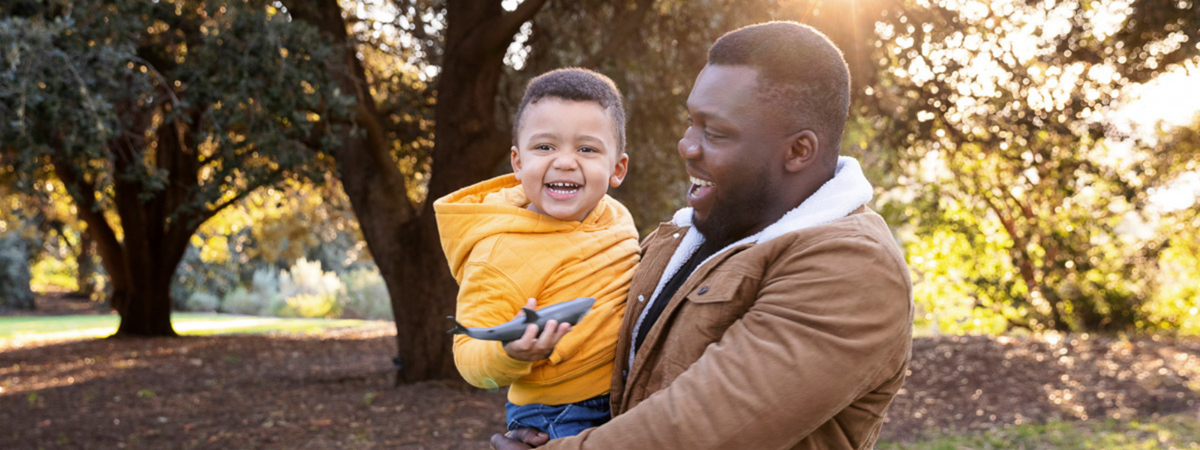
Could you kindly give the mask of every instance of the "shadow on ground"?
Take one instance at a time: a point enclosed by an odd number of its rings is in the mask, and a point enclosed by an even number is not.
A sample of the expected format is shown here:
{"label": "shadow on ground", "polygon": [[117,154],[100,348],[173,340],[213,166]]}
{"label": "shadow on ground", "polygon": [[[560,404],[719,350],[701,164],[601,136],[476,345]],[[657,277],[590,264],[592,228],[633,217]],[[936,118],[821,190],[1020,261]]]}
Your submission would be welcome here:
{"label": "shadow on ground", "polygon": [[456,382],[434,382],[392,389],[390,356],[395,352],[394,337],[376,333],[365,337],[346,332],[334,339],[303,337],[235,336],[129,340],[103,340],[50,345],[5,351],[0,358],[0,448],[92,449],[243,448],[345,449],[372,448],[419,449],[485,449],[488,436],[503,428],[503,394],[470,389]]}
{"label": "shadow on ground", "polygon": [[[92,449],[243,448],[344,449],[486,449],[488,436],[503,429],[503,394],[472,389],[455,380],[394,388],[389,384],[390,358],[395,350],[392,333],[377,329],[312,336],[238,336],[129,340],[101,340],[12,348],[0,353],[0,448]],[[884,440],[910,440],[950,430],[977,430],[1050,419],[1087,420],[1107,418],[1149,420],[1159,415],[1196,410],[1200,400],[1200,341],[1069,337],[1065,339],[964,337],[935,337],[916,340],[910,378],[889,412],[883,435]]]}

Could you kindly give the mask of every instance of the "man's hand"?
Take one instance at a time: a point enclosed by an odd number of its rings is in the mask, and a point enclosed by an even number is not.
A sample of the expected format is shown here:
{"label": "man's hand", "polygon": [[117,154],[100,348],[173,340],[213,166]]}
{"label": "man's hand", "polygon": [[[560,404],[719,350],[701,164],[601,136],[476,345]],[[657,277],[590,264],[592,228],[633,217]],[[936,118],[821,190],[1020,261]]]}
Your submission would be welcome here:
{"label": "man's hand", "polygon": [[[551,320],[546,323],[545,330],[540,331],[542,335],[538,336],[538,327],[535,323],[528,325],[523,336],[517,340],[507,343],[503,347],[510,357],[519,360],[533,362],[548,358],[561,338],[573,328],[567,323],[560,324],[556,321]],[[531,298],[527,303],[526,307],[532,310],[536,307],[536,300]]]}
{"label": "man's hand", "polygon": [[529,449],[534,447],[543,445],[549,441],[549,436],[545,433],[533,428],[519,428],[506,434],[496,434],[492,436],[491,441],[492,448],[496,450],[508,450]]}

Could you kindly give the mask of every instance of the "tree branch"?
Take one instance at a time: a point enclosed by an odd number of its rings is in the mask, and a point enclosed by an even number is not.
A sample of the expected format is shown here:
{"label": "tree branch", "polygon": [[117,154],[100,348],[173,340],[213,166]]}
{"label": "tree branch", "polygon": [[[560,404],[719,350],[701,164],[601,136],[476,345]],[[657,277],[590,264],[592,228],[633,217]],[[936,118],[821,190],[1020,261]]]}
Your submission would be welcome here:
{"label": "tree branch", "polygon": [[620,14],[613,18],[613,23],[617,24],[616,28],[608,31],[606,41],[597,52],[591,55],[579,66],[587,68],[595,67],[614,54],[630,40],[642,26],[646,15],[655,0],[638,0],[633,11],[626,9]]}
{"label": "tree branch", "polygon": [[[422,47],[427,46],[426,42],[434,39],[425,30],[426,24],[421,10],[415,2],[413,2],[409,5],[413,11],[412,21],[413,27],[412,36],[415,37]],[[402,14],[397,15],[396,22],[397,28],[403,28],[399,26],[399,18],[402,17],[403,11]]]}
{"label": "tree branch", "polygon": [[60,152],[56,151],[51,153],[55,174],[65,185],[69,194],[77,205],[78,215],[88,226],[88,232],[92,234],[102,257],[102,262],[109,273],[117,273],[116,265],[118,260],[123,259],[123,249],[114,230],[102,213],[96,209],[95,195],[96,189],[84,181]]}
{"label": "tree branch", "polygon": [[199,223],[202,223],[222,211],[222,210],[243,199],[250,193],[260,188],[273,184],[278,181],[283,174],[282,169],[276,169],[266,176],[258,177],[258,181],[248,186],[244,190],[228,200],[217,205],[210,209],[204,209],[202,213],[198,214],[196,218],[201,219]]}
{"label": "tree branch", "polygon": [[492,19],[488,34],[481,36],[475,36],[484,39],[483,46],[485,53],[501,48],[506,48],[524,23],[532,19],[543,6],[547,0],[524,0],[514,11]]}

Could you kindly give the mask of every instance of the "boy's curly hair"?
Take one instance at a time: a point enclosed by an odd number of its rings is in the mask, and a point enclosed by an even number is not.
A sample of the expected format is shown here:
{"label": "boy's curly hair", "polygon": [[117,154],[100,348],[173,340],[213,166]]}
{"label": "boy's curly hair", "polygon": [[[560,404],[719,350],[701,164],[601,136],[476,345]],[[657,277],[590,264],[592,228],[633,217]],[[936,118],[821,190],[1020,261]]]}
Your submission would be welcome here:
{"label": "boy's curly hair", "polygon": [[620,147],[618,151],[624,151],[626,142],[625,131],[626,118],[620,91],[614,82],[605,75],[584,68],[563,68],[548,72],[532,79],[528,84],[513,121],[512,137],[514,146],[516,146],[524,112],[528,106],[546,97],[570,101],[596,102],[611,115],[615,124]]}

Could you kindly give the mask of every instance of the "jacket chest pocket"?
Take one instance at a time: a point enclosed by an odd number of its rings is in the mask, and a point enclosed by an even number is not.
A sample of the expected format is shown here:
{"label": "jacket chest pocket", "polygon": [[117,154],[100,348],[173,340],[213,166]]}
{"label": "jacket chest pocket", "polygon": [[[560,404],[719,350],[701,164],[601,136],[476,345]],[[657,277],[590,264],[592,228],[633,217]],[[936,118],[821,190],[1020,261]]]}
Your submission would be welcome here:
{"label": "jacket chest pocket", "polygon": [[713,272],[702,282],[693,287],[687,294],[672,318],[672,326],[668,333],[663,352],[673,363],[684,370],[699,358],[710,344],[719,341],[729,327],[742,316],[753,302],[758,283],[756,279],[732,272],[718,271]]}

